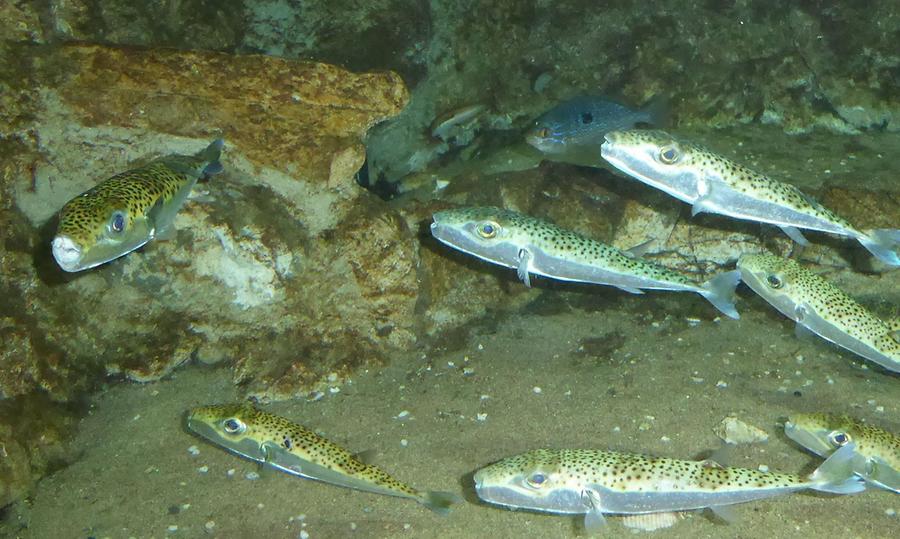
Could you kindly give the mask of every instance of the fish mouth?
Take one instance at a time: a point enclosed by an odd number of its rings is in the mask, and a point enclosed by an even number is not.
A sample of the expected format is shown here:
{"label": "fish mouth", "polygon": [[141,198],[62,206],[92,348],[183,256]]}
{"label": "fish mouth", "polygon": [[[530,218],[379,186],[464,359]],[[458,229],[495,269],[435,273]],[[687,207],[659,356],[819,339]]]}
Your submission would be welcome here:
{"label": "fish mouth", "polygon": [[64,271],[71,272],[76,272],[84,269],[81,264],[83,253],[82,247],[69,237],[64,235],[59,235],[54,238],[52,242],[52,254],[57,263]]}

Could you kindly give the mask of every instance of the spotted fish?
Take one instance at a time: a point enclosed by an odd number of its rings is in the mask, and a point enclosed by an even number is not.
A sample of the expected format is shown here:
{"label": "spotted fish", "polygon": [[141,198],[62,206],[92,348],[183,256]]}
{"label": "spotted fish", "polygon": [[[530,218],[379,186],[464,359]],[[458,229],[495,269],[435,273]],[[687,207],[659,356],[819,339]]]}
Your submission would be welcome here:
{"label": "spotted fish", "polygon": [[187,412],[187,429],[212,443],[243,457],[294,475],[352,489],[415,500],[437,513],[446,514],[452,504],[459,501],[459,497],[450,493],[417,490],[399,481],[378,467],[365,463],[352,453],[300,425],[278,416],[257,409],[249,403],[200,407]]}
{"label": "spotted fish", "polygon": [[52,253],[59,266],[67,272],[77,272],[95,267],[127,254],[166,232],[199,178],[220,172],[222,168],[219,159],[224,142],[219,139],[212,142],[207,148],[192,156],[172,155],[157,159],[144,166],[114,176],[69,201],[60,211],[56,235],[52,242]]}
{"label": "spotted fish", "polygon": [[776,225],[795,241],[803,245],[808,243],[798,229],[816,230],[855,239],[880,260],[891,266],[900,266],[900,256],[897,251],[900,240],[900,229],[860,230],[792,185],[775,180],[692,143],[680,140],[663,131],[631,130],[608,133],[601,149],[601,156],[609,163],[624,173],[692,205],[693,215],[704,212]]}
{"label": "spotted fish", "polygon": [[598,531],[605,523],[605,514],[631,515],[682,511],[709,508],[716,510],[731,505],[807,489],[840,494],[859,492],[865,489],[865,483],[848,468],[848,460],[854,455],[851,443],[837,452],[808,477],[740,468],[724,467],[712,461],[691,461],[652,457],[638,454],[586,449],[539,449],[503,459],[476,472],[474,478],[476,492],[483,501],[516,509],[525,509],[561,514],[585,514],[584,524],[589,534]]}
{"label": "spotted fish", "polygon": [[700,283],[685,275],[651,262],[642,260],[613,247],[542,220],[526,216],[513,211],[491,207],[473,207],[442,211],[434,214],[431,230],[434,237],[449,246],[487,261],[517,270],[519,278],[529,287],[532,274],[560,280],[613,286],[630,293],[641,294],[643,289],[681,291],[690,291],[701,295],[727,316],[739,318],[733,302],[734,290],[741,276],[735,271],[723,273],[704,283]]}
{"label": "spotted fish", "polygon": [[864,423],[849,416],[814,413],[791,415],[785,423],[785,434],[790,438],[810,451],[826,458],[842,447],[853,442],[856,447],[856,456],[853,460],[853,470],[869,483],[900,494],[900,437],[880,428]]}
{"label": "spotted fish", "polygon": [[799,332],[809,330],[823,338],[880,365],[889,371],[900,372],[900,343],[888,323],[873,314],[838,288],[791,260],[765,254],[746,254],[740,257],[737,266],[745,283],[784,315],[797,322]]}

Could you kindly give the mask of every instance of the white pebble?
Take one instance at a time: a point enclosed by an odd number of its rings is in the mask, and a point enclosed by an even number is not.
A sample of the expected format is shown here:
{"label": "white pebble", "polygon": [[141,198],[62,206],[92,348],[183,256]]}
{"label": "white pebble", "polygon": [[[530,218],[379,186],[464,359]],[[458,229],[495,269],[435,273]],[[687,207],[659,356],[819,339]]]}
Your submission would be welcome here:
{"label": "white pebble", "polygon": [[189,453],[193,456],[196,456],[200,454],[200,450],[199,449],[196,445],[192,445],[187,449]]}
{"label": "white pebble", "polygon": [[334,386],[335,387],[330,387],[329,390],[330,393],[335,394],[339,393],[342,390],[338,387]]}
{"label": "white pebble", "polygon": [[875,407],[875,412],[882,413],[884,412],[884,406],[880,405],[879,405]]}
{"label": "white pebble", "polygon": [[464,376],[470,376],[474,375],[475,371],[474,369],[469,367],[465,367],[462,372]]}
{"label": "white pebble", "polygon": [[534,387],[533,388],[533,392],[536,394],[540,394],[542,393],[542,389],[540,387],[536,386]]}
{"label": "white pebble", "polygon": [[174,525],[170,525],[167,527],[167,531],[170,533],[174,533],[178,531],[178,526],[173,524]]}
{"label": "white pebble", "polygon": [[260,474],[256,472],[247,472],[249,473],[245,474],[245,478],[248,480],[257,480],[260,478]]}
{"label": "white pebble", "polygon": [[202,474],[208,473],[209,469],[210,468],[206,465],[200,466],[202,467],[197,468],[197,471]]}
{"label": "white pebble", "polygon": [[409,443],[407,439],[406,440],[405,438],[400,440],[400,445],[403,447],[407,447]]}
{"label": "white pebble", "polygon": [[353,532],[354,531],[357,529],[357,525],[355,522],[351,522],[350,524],[350,528]]}
{"label": "white pebble", "polygon": [[411,527],[412,526],[408,523],[404,523],[403,527],[405,530],[409,530]]}
{"label": "white pebble", "polygon": [[716,387],[721,388],[727,388],[728,386],[727,382],[723,381],[724,380],[720,380],[716,382]]}
{"label": "white pebble", "polygon": [[835,383],[833,379],[829,377],[826,380],[827,384],[832,385]]}
{"label": "white pebble", "polygon": [[490,396],[486,394],[482,394],[480,397],[481,402],[482,401],[485,401],[491,398],[490,397]]}
{"label": "white pebble", "polygon": [[483,350],[484,348],[483,344],[479,343],[477,346],[478,351],[479,350]]}
{"label": "white pebble", "polygon": [[304,521],[306,519],[306,515],[305,514],[301,514],[296,517],[296,520],[300,521]]}
{"label": "white pebble", "polygon": [[257,509],[264,509],[264,507],[265,507],[263,503],[258,503],[257,505]]}
{"label": "white pebble", "polygon": [[402,410],[402,411],[398,413],[395,417],[395,419],[402,420],[404,420],[410,416],[410,412],[407,410]]}
{"label": "white pebble", "polygon": [[206,522],[204,526],[206,530],[211,531],[215,528],[215,522],[212,520],[210,520]]}
{"label": "white pebble", "polygon": [[477,420],[482,422],[487,420],[488,414],[486,413],[477,413],[476,418]]}
{"label": "white pebble", "polygon": [[758,471],[765,473],[769,472],[769,467],[766,465],[762,464],[758,466]]}
{"label": "white pebble", "polygon": [[300,539],[308,539],[309,537],[309,533],[305,530],[301,530],[299,536]]}
{"label": "white pebble", "polygon": [[885,510],[885,514],[888,516],[895,516],[896,514],[896,510],[892,508],[889,508]]}
{"label": "white pebble", "polygon": [[662,436],[660,439],[661,442],[667,443],[671,441],[671,438],[667,436]]}
{"label": "white pebble", "polygon": [[338,377],[336,373],[332,372],[327,375],[327,381],[333,383],[337,381]]}
{"label": "white pebble", "polygon": [[141,414],[138,414],[134,416],[133,419],[135,421],[139,420],[141,416],[139,415]]}
{"label": "white pebble", "polygon": [[226,475],[229,478],[233,478],[236,474],[236,470],[233,468],[227,470]]}

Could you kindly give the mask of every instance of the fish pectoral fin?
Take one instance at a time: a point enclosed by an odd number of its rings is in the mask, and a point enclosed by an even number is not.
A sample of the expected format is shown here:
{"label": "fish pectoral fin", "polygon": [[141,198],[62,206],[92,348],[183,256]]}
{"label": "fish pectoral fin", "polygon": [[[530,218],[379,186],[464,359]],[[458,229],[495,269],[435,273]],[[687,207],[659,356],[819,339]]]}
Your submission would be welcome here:
{"label": "fish pectoral fin", "polygon": [[641,290],[636,288],[624,286],[617,286],[615,287],[619,289],[632,294],[643,294],[645,293]]}
{"label": "fish pectoral fin", "polygon": [[582,492],[582,497],[588,506],[588,510],[585,515],[584,522],[585,531],[590,535],[598,534],[606,526],[607,522],[600,508],[602,506],[599,494],[592,490],[586,490]]}
{"label": "fish pectoral fin", "polygon": [[800,340],[806,340],[817,339],[818,337],[815,333],[802,323],[798,321],[795,326],[795,337]]}
{"label": "fish pectoral fin", "polygon": [[795,242],[802,246],[808,246],[809,242],[803,235],[800,230],[795,227],[789,226],[780,226],[781,230]]}
{"label": "fish pectoral fin", "polygon": [[260,463],[259,468],[259,473],[261,478],[267,478],[273,476],[279,471],[274,462],[275,455],[272,447],[267,443],[263,443],[260,448],[264,458]]}
{"label": "fish pectoral fin", "polygon": [[732,505],[720,505],[718,506],[710,506],[709,508],[713,513],[717,517],[725,522],[730,524],[734,523],[738,520],[738,516]]}
{"label": "fish pectoral fin", "polygon": [[526,249],[521,249],[519,252],[519,264],[517,270],[517,274],[520,280],[522,280],[526,287],[530,288],[531,284],[530,279],[531,265],[533,258],[533,254]]}
{"label": "fish pectoral fin", "polygon": [[158,241],[167,241],[174,240],[176,236],[176,231],[174,226],[170,226],[163,229],[154,231],[154,239]]}
{"label": "fish pectoral fin", "polygon": [[701,213],[718,213],[718,210],[714,206],[708,194],[695,200],[692,206],[692,217],[697,215]]}

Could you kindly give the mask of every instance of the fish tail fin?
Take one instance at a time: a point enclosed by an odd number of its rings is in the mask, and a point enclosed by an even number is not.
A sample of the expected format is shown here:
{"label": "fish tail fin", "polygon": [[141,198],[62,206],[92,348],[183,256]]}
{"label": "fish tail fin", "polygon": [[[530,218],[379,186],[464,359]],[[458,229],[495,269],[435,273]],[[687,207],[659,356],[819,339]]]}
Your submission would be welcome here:
{"label": "fish tail fin", "polygon": [[202,172],[204,176],[211,176],[222,172],[223,167],[220,161],[221,152],[224,147],[224,140],[220,138],[213,141],[203,150],[197,153],[195,157],[206,164]]}
{"label": "fish tail fin", "polygon": [[727,316],[734,319],[739,319],[739,315],[734,304],[735,290],[737,285],[740,281],[740,273],[737,269],[717,275],[703,284],[701,294],[705,298],[714,306]]}
{"label": "fish tail fin", "polygon": [[900,247],[900,229],[875,229],[866,231],[865,235],[858,237],[858,241],[877,258],[889,265],[894,266],[900,266],[900,255],[898,255],[898,247]]}
{"label": "fish tail fin", "polygon": [[463,500],[457,495],[449,492],[433,491],[425,491],[421,503],[436,513],[443,515],[449,514],[451,506],[460,502]]}
{"label": "fish tail fin", "polygon": [[665,127],[669,122],[671,114],[670,102],[667,96],[661,94],[657,94],[652,97],[640,108],[645,117],[643,121],[655,127]]}
{"label": "fish tail fin", "polygon": [[849,494],[863,491],[866,487],[864,479],[855,474],[856,462],[860,457],[856,452],[856,444],[852,442],[845,445],[835,452],[808,477],[814,484],[810,488],[818,491],[839,494]]}

